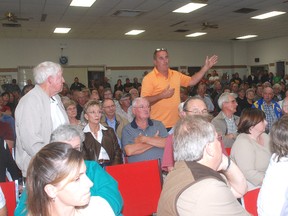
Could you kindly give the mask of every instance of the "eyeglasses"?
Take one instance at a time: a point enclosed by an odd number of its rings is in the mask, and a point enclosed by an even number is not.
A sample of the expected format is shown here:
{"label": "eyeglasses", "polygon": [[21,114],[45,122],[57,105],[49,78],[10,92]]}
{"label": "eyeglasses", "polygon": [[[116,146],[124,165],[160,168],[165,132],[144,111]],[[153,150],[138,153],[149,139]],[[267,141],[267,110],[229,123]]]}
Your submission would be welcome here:
{"label": "eyeglasses", "polygon": [[182,111],[187,112],[194,114],[208,114],[208,110],[206,109],[200,110],[196,109],[189,111],[191,110],[187,110],[185,109]]}
{"label": "eyeglasses", "polygon": [[148,106],[144,106],[143,105],[139,106],[134,106],[134,108],[145,109],[150,109],[152,107]]}

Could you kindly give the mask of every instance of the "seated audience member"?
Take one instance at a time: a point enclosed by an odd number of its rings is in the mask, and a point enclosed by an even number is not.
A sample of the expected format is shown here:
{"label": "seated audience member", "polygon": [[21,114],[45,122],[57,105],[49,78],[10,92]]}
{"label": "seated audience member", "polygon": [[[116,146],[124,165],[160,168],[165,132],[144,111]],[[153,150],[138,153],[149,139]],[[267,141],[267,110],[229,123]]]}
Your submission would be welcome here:
{"label": "seated audience member", "polygon": [[[121,195],[118,189],[118,184],[97,162],[93,161],[85,161],[86,167],[86,173],[89,179],[93,182],[93,186],[90,190],[92,196],[99,196],[105,199],[109,203],[113,210],[116,215],[120,215],[122,210],[123,202]],[[84,140],[84,134],[78,127],[71,125],[63,125],[54,130],[51,136],[51,142],[61,142],[69,144],[75,149],[79,151],[82,147],[82,143]],[[26,204],[27,194],[25,189],[21,196],[20,200],[15,211],[15,215],[19,216],[23,216],[27,214],[26,208]]]}
{"label": "seated audience member", "polygon": [[113,94],[111,88],[105,88],[103,92],[103,100],[107,99],[110,98],[108,99],[113,99]]}
{"label": "seated audience member", "polygon": [[99,101],[100,99],[99,93],[98,93],[97,89],[92,89],[91,92],[89,100],[95,100]]}
{"label": "seated audience member", "polygon": [[[115,91],[114,96],[115,100],[117,100],[119,104],[119,100],[120,100],[123,94],[123,92],[119,90],[118,90],[116,91]],[[119,106],[120,106],[121,105],[119,105]]]}
{"label": "seated audience member", "polygon": [[1,186],[0,187],[0,216],[5,216],[9,215],[7,213],[6,201],[4,195],[2,191]]}
{"label": "seated audience member", "polygon": [[103,166],[119,164],[123,163],[122,156],[122,151],[118,143],[118,140],[113,128],[108,127],[104,127],[100,122],[102,114],[101,106],[98,101],[91,100],[86,103],[84,109],[84,116],[88,123],[83,130],[85,134],[85,139],[83,143],[83,148],[82,150],[85,160],[94,160]]}
{"label": "seated audience member", "polygon": [[131,83],[129,78],[126,78],[126,81],[124,85],[123,84],[123,89],[125,93],[129,93],[130,89],[133,88],[133,83]]}
{"label": "seated audience member", "polygon": [[214,112],[214,106],[212,101],[209,95],[206,94],[206,90],[207,90],[206,84],[202,83],[199,83],[197,87],[197,95],[203,99],[207,107],[208,112],[210,113]]}
{"label": "seated audience member", "polygon": [[139,93],[137,89],[136,88],[131,88],[129,91],[130,96],[131,94],[131,100],[132,102],[135,98],[139,97]]}
{"label": "seated audience member", "polygon": [[254,100],[254,101],[258,101],[258,100],[262,99],[263,89],[262,85],[261,84],[257,84],[256,87],[255,95]]}
{"label": "seated audience member", "polygon": [[238,166],[243,173],[247,181],[248,186],[248,190],[251,190],[261,186],[266,170],[268,166],[271,155],[270,144],[270,140],[269,136],[265,132],[265,128],[267,124],[265,118],[265,114],[260,110],[253,108],[248,108],[242,112],[239,123],[238,128],[239,134],[232,147],[231,152],[231,157]]}
{"label": "seated audience member", "polygon": [[245,96],[245,92],[244,88],[239,88],[238,93],[237,92],[238,97],[236,99],[237,104],[238,104],[236,113],[234,114],[240,117],[241,113],[246,107],[247,100],[246,100]]}
{"label": "seated audience member", "polygon": [[75,89],[74,93],[76,96],[76,101],[74,101],[78,104],[76,106],[77,110],[77,114],[76,118],[80,120],[81,119],[81,115],[83,111],[83,109],[85,105],[88,100],[89,99],[85,96],[84,92],[76,90]]}
{"label": "seated audience member", "polygon": [[283,115],[287,115],[288,113],[288,97],[286,97],[283,99],[282,106],[282,113]]}
{"label": "seated audience member", "polygon": [[127,93],[123,93],[119,101],[119,106],[116,105],[116,113],[121,116],[128,120],[130,122],[132,122],[133,118],[132,108],[131,103],[131,94]]}
{"label": "seated audience member", "polygon": [[157,159],[162,159],[163,151],[166,141],[167,131],[163,124],[159,121],[150,119],[150,105],[147,99],[139,97],[134,100],[132,104],[132,111],[135,116],[134,120],[123,128],[122,135],[122,144],[126,154],[128,157],[128,162],[132,162],[148,160]]}
{"label": "seated audience member", "polygon": [[80,83],[78,77],[75,77],[74,79],[74,83],[71,84],[70,89],[72,91],[76,90],[81,91],[83,87],[84,89],[86,86],[84,84]]}
{"label": "seated audience member", "polygon": [[185,102],[189,97],[189,92],[188,87],[181,87],[180,90],[180,100],[181,102]]}
{"label": "seated audience member", "polygon": [[281,92],[281,88],[282,89],[280,84],[278,83],[277,83],[273,85],[273,91],[274,95],[273,100],[277,102],[278,102],[282,100],[283,100]]}
{"label": "seated audience member", "polygon": [[[191,97],[187,99],[184,103],[181,103],[182,105],[180,110],[178,106],[179,117],[182,118],[186,116],[195,115],[208,115],[208,112],[207,107],[205,103],[202,98],[195,96],[196,97]],[[173,169],[174,165],[173,144],[173,138],[174,126],[169,132],[169,136],[167,137],[166,144],[164,150],[161,167],[165,171],[169,171],[169,172]]]}
{"label": "seated audience member", "polygon": [[0,94],[0,113],[7,115],[10,115],[11,117],[12,113],[11,108],[9,106],[5,105],[3,98],[2,94],[1,96]]}
{"label": "seated audience member", "polygon": [[0,182],[5,182],[6,180],[6,175],[8,171],[10,175],[13,181],[21,178],[21,173],[16,164],[9,150],[8,146],[4,140],[6,138],[0,137]]}
{"label": "seated audience member", "polygon": [[45,146],[31,159],[27,173],[27,210],[29,216],[33,216],[64,215],[68,216],[85,215],[95,215],[95,213],[102,215],[114,215],[113,211],[108,202],[104,199],[98,196],[91,197],[90,189],[93,185],[93,184],[86,174],[86,167],[81,152],[73,149],[71,145],[59,142],[55,142]]}
{"label": "seated audience member", "polygon": [[121,79],[118,79],[116,84],[114,86],[114,95],[117,90],[118,90],[122,92],[123,92],[123,88],[122,81]]}
{"label": "seated audience member", "polygon": [[[142,84],[138,82],[138,78],[136,77],[133,78],[133,82],[132,85],[133,83],[133,88],[138,89],[141,85],[142,87]],[[139,97],[139,96],[138,95],[138,97]]]}
{"label": "seated audience member", "polygon": [[288,165],[288,116],[283,116],[281,119],[274,123],[270,132],[271,140],[271,145],[273,153],[269,163],[258,198],[258,212],[259,216],[268,215],[280,215],[287,198],[286,194],[288,187],[288,171],[287,173]]}
{"label": "seated audience member", "polygon": [[72,125],[76,125],[82,128],[83,129],[85,125],[85,123],[83,123],[79,120],[76,118],[77,114],[77,112],[76,103],[72,100],[70,100],[66,102],[63,102],[63,104],[65,108],[69,121],[70,124]]}
{"label": "seated audience member", "polygon": [[239,117],[233,114],[235,113],[237,108],[236,95],[233,93],[223,92],[225,93],[222,93],[218,100],[218,104],[221,110],[221,112],[212,120],[212,124],[214,125],[216,130],[219,135],[222,135],[223,141],[225,148],[229,147],[233,147],[232,146],[237,136],[237,126],[239,121]]}
{"label": "seated audience member", "polygon": [[254,103],[252,107],[255,108],[262,110],[265,114],[266,116],[266,120],[268,124],[266,128],[266,129],[267,134],[270,130],[274,122],[276,122],[282,115],[281,109],[279,105],[276,101],[273,100],[274,95],[273,90],[271,87],[267,86],[263,88],[263,98],[255,102]]}
{"label": "seated audience member", "polygon": [[249,108],[253,106],[251,105],[253,105],[255,96],[255,92],[253,88],[248,88],[246,91],[246,101],[245,108]]}
{"label": "seated audience member", "polygon": [[[240,204],[235,197],[240,197],[244,195],[246,191],[245,179],[243,175],[236,165],[229,158],[222,154],[221,144],[217,138],[217,134],[213,125],[207,121],[205,117],[198,115],[181,118],[176,125],[174,135],[174,154],[176,161],[174,170],[170,172],[167,176],[159,199],[157,216],[182,215],[249,215]],[[226,176],[228,184],[225,179]]]}
{"label": "seated audience member", "polygon": [[113,128],[114,132],[116,133],[118,140],[119,145],[120,143],[120,147],[121,147],[121,143],[122,131],[125,125],[127,125],[129,122],[124,118],[117,114],[116,113],[116,107],[115,103],[113,99],[104,99],[104,101],[102,103],[103,112],[100,123],[104,126]]}

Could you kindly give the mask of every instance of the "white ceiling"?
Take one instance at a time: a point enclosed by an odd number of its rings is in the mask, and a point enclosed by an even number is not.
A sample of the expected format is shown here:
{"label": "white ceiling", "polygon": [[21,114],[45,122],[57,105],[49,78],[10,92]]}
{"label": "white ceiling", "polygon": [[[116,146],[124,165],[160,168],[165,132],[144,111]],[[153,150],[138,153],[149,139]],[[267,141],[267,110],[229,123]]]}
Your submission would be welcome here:
{"label": "white ceiling", "polygon": [[[86,8],[70,7],[71,0],[1,0],[0,5],[0,17],[4,17],[5,12],[13,12],[16,16],[31,19],[28,21],[18,21],[22,27],[14,28],[1,27],[3,23],[8,23],[8,21],[0,20],[0,38],[44,38],[113,39],[165,40],[208,41],[226,42],[236,37],[248,34],[255,34],[260,35],[256,38],[248,40],[253,41],[279,37],[288,36],[288,13],[280,16],[265,20],[258,20],[250,19],[250,17],[274,10],[284,11],[288,12],[288,0],[208,0],[208,5],[198,10],[188,14],[177,14],[172,11],[190,2],[189,0],[97,0],[91,8]],[[186,38],[185,35],[198,31],[201,31],[203,22],[207,22],[220,25],[218,29],[206,29],[207,35],[196,38]],[[112,14],[121,9],[136,10],[144,11],[144,13],[136,17],[117,17]],[[72,28],[69,34],[61,35],[57,34],[53,34],[55,27],[68,27]],[[128,31],[133,29],[145,29],[145,32],[135,37],[123,35]],[[258,10],[248,14],[237,13],[232,12],[242,8],[249,8]],[[45,22],[40,22],[42,14],[48,14]],[[179,29],[189,31],[182,33],[174,32]]]}

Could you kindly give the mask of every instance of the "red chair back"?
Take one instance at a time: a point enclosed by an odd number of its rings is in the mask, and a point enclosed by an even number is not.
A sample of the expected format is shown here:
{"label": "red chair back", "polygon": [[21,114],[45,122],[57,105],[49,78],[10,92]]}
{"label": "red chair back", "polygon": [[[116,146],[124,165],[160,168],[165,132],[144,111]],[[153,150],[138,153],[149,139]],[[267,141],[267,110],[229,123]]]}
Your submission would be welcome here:
{"label": "red chair back", "polygon": [[261,188],[258,188],[247,192],[243,197],[242,200],[242,204],[245,209],[251,214],[254,216],[258,216],[257,209],[257,202],[258,196],[260,189]]}
{"label": "red chair back", "polygon": [[1,182],[0,185],[6,200],[6,205],[8,213],[8,216],[12,216],[14,215],[14,211],[16,207],[16,197],[15,184],[12,180],[12,182]]}
{"label": "red chair back", "polygon": [[157,212],[157,208],[158,202],[162,188],[162,175],[160,171],[159,160],[151,160],[149,161],[138,162],[111,166],[107,166],[106,170],[118,183],[119,189],[124,201],[124,205],[122,213],[126,216],[138,216],[151,215]]}

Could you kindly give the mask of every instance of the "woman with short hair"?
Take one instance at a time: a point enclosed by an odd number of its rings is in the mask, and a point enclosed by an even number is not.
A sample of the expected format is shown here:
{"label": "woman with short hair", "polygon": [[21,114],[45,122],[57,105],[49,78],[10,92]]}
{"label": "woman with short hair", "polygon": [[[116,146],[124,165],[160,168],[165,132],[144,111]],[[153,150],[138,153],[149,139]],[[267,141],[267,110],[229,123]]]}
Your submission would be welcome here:
{"label": "woman with short hair", "polygon": [[231,157],[238,166],[243,173],[247,181],[248,187],[248,191],[261,186],[264,178],[265,172],[268,166],[271,155],[270,142],[269,136],[265,133],[265,129],[267,125],[267,123],[264,112],[258,109],[254,108],[247,108],[242,112],[238,126],[238,135],[232,147],[231,152]]}

